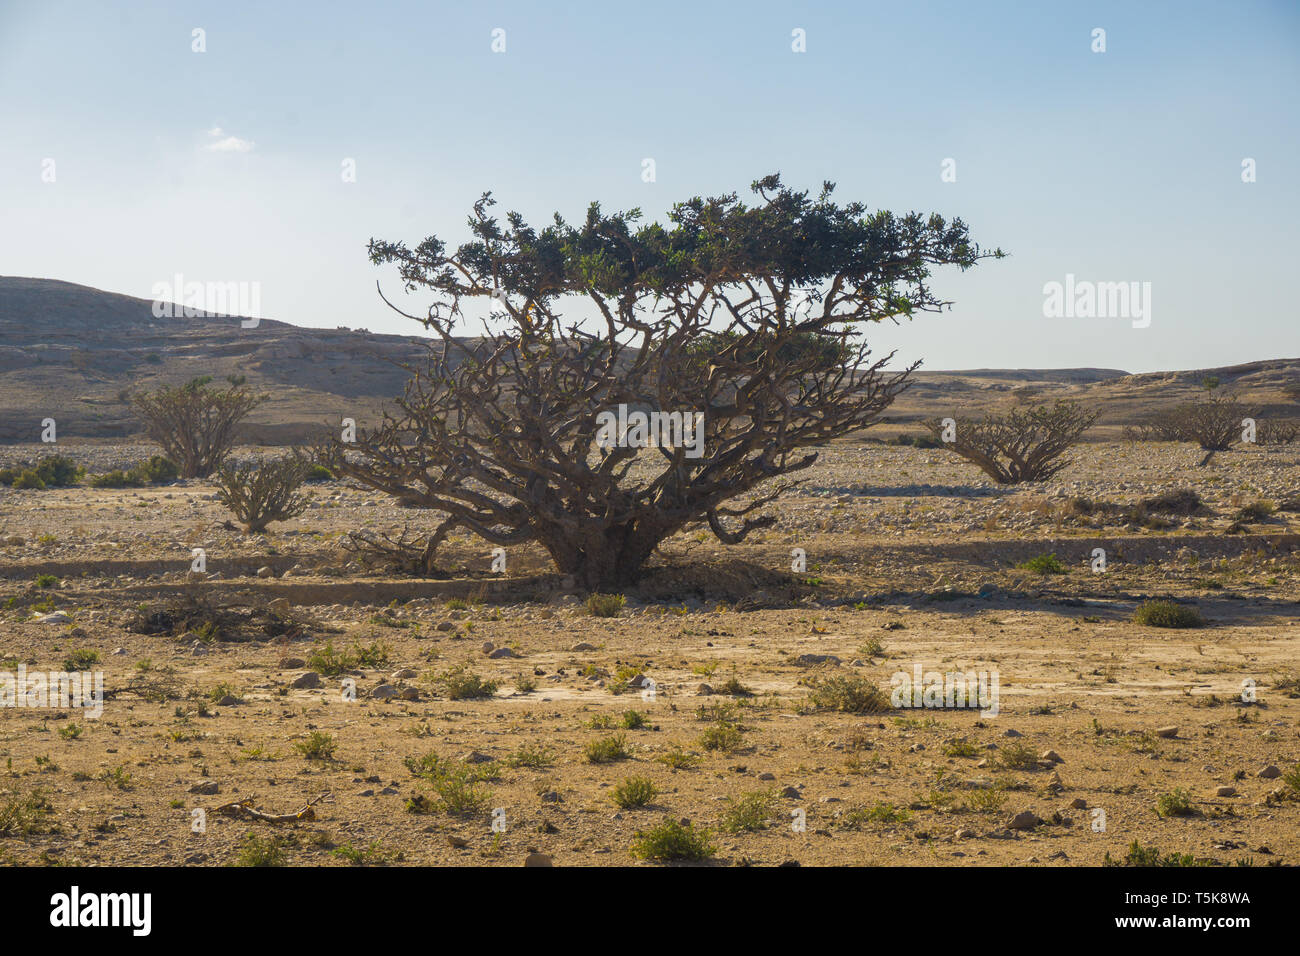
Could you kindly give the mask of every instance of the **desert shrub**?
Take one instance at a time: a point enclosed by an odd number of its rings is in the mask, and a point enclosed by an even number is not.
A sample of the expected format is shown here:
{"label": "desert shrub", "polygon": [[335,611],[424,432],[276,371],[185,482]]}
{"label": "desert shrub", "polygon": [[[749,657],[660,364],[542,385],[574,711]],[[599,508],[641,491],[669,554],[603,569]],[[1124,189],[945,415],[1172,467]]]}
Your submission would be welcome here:
{"label": "desert shrub", "polygon": [[435,678],[434,682],[448,699],[453,700],[475,699],[492,697],[498,689],[498,682],[480,678],[468,665],[462,664],[448,670]]}
{"label": "desert shrub", "polygon": [[721,820],[721,829],[728,833],[753,832],[766,828],[771,821],[777,805],[777,795],[771,790],[750,792],[735,799],[730,800]]}
{"label": "desert shrub", "polygon": [[1143,847],[1136,838],[1128,848],[1125,857],[1121,860],[1114,860],[1107,850],[1103,862],[1105,866],[1152,867],[1189,867],[1210,865],[1210,861],[1198,860],[1191,854],[1181,854],[1173,853],[1162,856],[1157,847]]}
{"label": "desert shrub", "polygon": [[1211,396],[1204,401],[1187,403],[1154,412],[1141,422],[1125,428],[1124,435],[1131,440],[1179,441],[1195,443],[1207,453],[1201,463],[1207,463],[1214,452],[1226,450],[1241,438],[1243,418],[1256,417],[1253,410],[1228,396]]}
{"label": "desert shrub", "polygon": [[100,662],[100,656],[98,652],[92,649],[83,648],[75,651],[63,661],[63,669],[69,672],[87,670]]}
{"label": "desert shrub", "polygon": [[708,830],[696,830],[691,823],[683,824],[675,820],[669,820],[659,826],[636,833],[631,848],[632,854],[638,858],[659,861],[671,861],[676,860],[697,861],[711,858],[716,852],[716,847],[710,842]]}
{"label": "desert shrub", "polygon": [[151,439],[161,445],[167,457],[178,465],[181,476],[188,478],[207,478],[218,469],[235,444],[238,427],[245,417],[266,398],[241,385],[222,389],[209,387],[210,378],[197,378],[182,386],[161,388],[153,392],[135,396],[133,403]]}
{"label": "desert shrub", "polygon": [[49,455],[34,463],[30,463],[0,469],[0,484],[12,486],[16,489],[41,490],[50,487],[69,487],[77,484],[85,474],[85,469],[75,464],[71,459],[61,455]]}
{"label": "desert shrub", "polygon": [[622,733],[589,741],[584,748],[584,756],[588,762],[596,764],[612,762],[627,759],[630,755],[626,747],[626,737]]}
{"label": "desert shrub", "polygon": [[56,575],[48,574],[39,574],[35,580],[35,586],[40,589],[48,589],[57,588],[59,584],[59,579]]}
{"label": "desert shrub", "polygon": [[1204,621],[1198,610],[1165,600],[1153,600],[1145,602],[1137,608],[1134,614],[1134,622],[1146,626],[1162,628],[1193,628],[1201,626]]}
{"label": "desert shrub", "polygon": [[48,832],[51,828],[50,819],[54,814],[53,806],[42,791],[21,795],[10,794],[0,798],[0,835],[32,835]]}
{"label": "desert shrub", "polygon": [[623,809],[636,809],[646,806],[658,795],[658,790],[653,781],[646,777],[633,776],[626,778],[615,787],[612,793],[611,798],[616,805]]}
{"label": "desert shrub", "polygon": [[245,837],[232,865],[242,867],[282,867],[287,865],[285,846],[279,837],[264,837],[250,831]]}
{"label": "desert shrub", "polygon": [[33,469],[25,469],[19,473],[12,479],[10,483],[15,490],[43,490],[47,487],[45,483]]}
{"label": "desert shrub", "polygon": [[328,467],[318,464],[310,464],[303,481],[311,483],[335,480],[335,477]]}
{"label": "desert shrub", "polygon": [[699,746],[708,751],[715,751],[723,753],[731,753],[739,749],[743,742],[743,728],[740,724],[720,718],[704,730],[699,739]]}
{"label": "desert shrub", "polygon": [[656,761],[674,770],[684,770],[693,769],[698,763],[698,758],[693,754],[686,751],[679,745],[675,745],[666,752],[655,757]]}
{"label": "desert shrub", "polygon": [[854,713],[881,713],[891,709],[889,695],[869,680],[856,676],[837,676],[822,679],[814,686],[811,701],[818,709]]}
{"label": "desert shrub", "polygon": [[942,442],[945,429],[941,418],[931,419],[924,423],[934,439],[952,451],[975,464],[998,483],[1005,484],[1047,480],[1071,463],[1063,456],[1096,420],[1100,412],[1086,410],[1076,402],[1062,400],[1053,404],[1013,410],[1001,415],[989,415],[978,421],[962,418],[956,419],[954,441]]}
{"label": "desert shrub", "polygon": [[141,487],[148,484],[160,484],[176,480],[179,476],[179,469],[174,462],[163,456],[156,455],[145,461],[140,462],[128,470],[124,471],[119,469],[91,476],[88,483],[93,487],[106,488]]}
{"label": "desert shrub", "polygon": [[857,807],[845,813],[839,823],[839,827],[847,829],[858,829],[864,824],[870,823],[885,824],[895,824],[905,822],[910,818],[911,814],[906,808],[901,808],[887,802],[879,802],[869,807]]}
{"label": "desert shrub", "polygon": [[1039,758],[1036,752],[1024,743],[1018,742],[1014,742],[1004,745],[997,753],[997,759],[1000,766],[1006,769],[1019,770],[1028,770],[1037,769]]}
{"label": "desert shrub", "polygon": [[1194,815],[1195,810],[1189,793],[1180,787],[1170,792],[1162,794],[1157,798],[1156,807],[1157,815],[1161,817]]}
{"label": "desert shrub", "polygon": [[243,522],[249,533],[262,532],[270,522],[289,520],[305,511],[309,500],[298,492],[306,476],[306,466],[292,455],[275,459],[266,459],[221,468],[217,478],[219,500]]}
{"label": "desert shrub", "polygon": [[1239,521],[1254,522],[1264,521],[1277,511],[1277,507],[1273,502],[1265,500],[1258,500],[1240,508],[1234,517]]}
{"label": "desert shrub", "polygon": [[1018,564],[1017,568],[1030,571],[1041,575],[1056,574],[1065,574],[1067,569],[1054,553],[1039,555]]}
{"label": "desert shrub", "polygon": [[1256,435],[1256,442],[1261,445],[1281,445],[1293,443],[1300,437],[1300,422],[1291,420],[1269,419],[1262,419],[1257,422]]}
{"label": "desert shrub", "polygon": [[332,759],[337,746],[335,739],[331,735],[314,730],[305,740],[294,744],[294,748],[306,759],[327,761]]}
{"label": "desert shrub", "polygon": [[607,594],[593,593],[588,596],[586,604],[587,609],[594,617],[609,618],[617,617],[624,607],[626,600],[622,594]]}
{"label": "desert shrub", "polygon": [[1191,488],[1176,488],[1140,501],[1139,506],[1143,512],[1150,512],[1183,516],[1195,515],[1204,505],[1198,493]]}

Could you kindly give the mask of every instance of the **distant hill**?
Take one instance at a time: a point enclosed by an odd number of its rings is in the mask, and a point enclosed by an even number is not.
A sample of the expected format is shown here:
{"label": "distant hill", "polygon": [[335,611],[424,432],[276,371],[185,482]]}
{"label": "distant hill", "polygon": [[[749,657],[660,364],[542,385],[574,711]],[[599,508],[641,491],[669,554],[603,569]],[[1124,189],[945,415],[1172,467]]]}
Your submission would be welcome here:
{"label": "distant hill", "polygon": [[[251,386],[271,396],[251,417],[246,436],[254,443],[278,444],[294,442],[347,415],[363,424],[377,415],[381,406],[402,393],[408,375],[401,365],[424,361],[426,338],[340,329],[311,329],[263,318],[256,328],[244,329],[235,317],[155,318],[151,301],[55,280],[0,276],[0,442],[38,441],[42,418],[55,417],[60,436],[108,439],[138,435],[139,426],[126,399],[130,392],[184,382],[198,376],[245,376]],[[1102,426],[1118,427],[1162,405],[1191,399],[1207,376],[1217,376],[1224,387],[1262,404],[1266,413],[1298,416],[1300,408],[1284,399],[1282,385],[1300,380],[1300,359],[1275,359],[1216,369],[1136,374],[1114,369],[980,369],[960,371],[923,371],[889,411],[888,421],[913,428],[922,418],[953,413],[976,414],[993,407],[1065,397],[1102,405]],[[890,434],[887,426],[870,434]]]}

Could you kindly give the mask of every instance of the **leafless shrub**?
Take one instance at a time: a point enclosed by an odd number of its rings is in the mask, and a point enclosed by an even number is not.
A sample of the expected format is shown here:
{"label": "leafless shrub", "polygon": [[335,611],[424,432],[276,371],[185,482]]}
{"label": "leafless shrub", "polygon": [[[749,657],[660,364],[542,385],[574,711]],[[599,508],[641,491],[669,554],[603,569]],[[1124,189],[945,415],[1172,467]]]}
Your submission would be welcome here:
{"label": "leafless shrub", "polygon": [[1100,412],[1085,409],[1076,402],[1060,399],[1053,404],[1013,410],[1001,415],[990,415],[980,420],[956,419],[951,441],[943,442],[946,429],[942,419],[933,419],[924,423],[935,439],[942,442],[944,446],[977,465],[998,483],[1005,484],[1046,480],[1070,464],[1063,456],[1096,420]]}
{"label": "leafless shrub", "polygon": [[197,378],[183,386],[163,388],[134,397],[134,407],[143,420],[149,437],[163,447],[168,458],[177,463],[183,478],[209,477],[221,464],[235,443],[239,424],[266,396],[257,395],[243,385],[233,385],[223,390],[208,386],[209,378]]}
{"label": "leafless shrub", "polygon": [[1188,403],[1157,411],[1141,422],[1124,430],[1125,437],[1134,440],[1181,441],[1194,443],[1207,453],[1200,464],[1208,463],[1214,452],[1226,450],[1241,438],[1244,419],[1254,417],[1252,410],[1232,397],[1212,395],[1204,401]]}
{"label": "leafless shrub", "polygon": [[1257,443],[1263,445],[1281,445],[1294,443],[1300,436],[1300,422],[1293,420],[1287,420],[1266,418],[1257,421],[1256,438]]}
{"label": "leafless shrub", "polygon": [[275,459],[266,459],[223,467],[217,477],[219,500],[243,523],[249,533],[262,532],[270,522],[288,520],[302,513],[310,501],[298,491],[305,480],[311,466],[296,456],[286,456]]}

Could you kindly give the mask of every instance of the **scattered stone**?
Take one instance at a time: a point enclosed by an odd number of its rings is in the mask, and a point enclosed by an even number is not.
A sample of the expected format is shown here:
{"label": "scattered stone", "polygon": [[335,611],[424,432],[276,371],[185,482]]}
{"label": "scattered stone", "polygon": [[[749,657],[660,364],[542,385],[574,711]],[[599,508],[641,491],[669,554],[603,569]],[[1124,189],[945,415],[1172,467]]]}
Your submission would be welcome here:
{"label": "scattered stone", "polygon": [[272,568],[268,566],[262,566],[256,572],[256,577],[264,579],[274,577],[274,573]]}
{"label": "scattered stone", "polygon": [[55,612],[44,614],[38,614],[34,619],[37,623],[58,625],[71,623],[72,618],[63,611],[55,611]]}
{"label": "scattered stone", "polygon": [[417,701],[420,699],[418,687],[409,686],[399,690],[398,698],[407,701]]}
{"label": "scattered stone", "polygon": [[715,693],[714,689],[706,683],[700,683],[697,688],[697,695],[702,696],[710,696]]}
{"label": "scattered stone", "polygon": [[399,690],[391,684],[384,683],[375,687],[370,693],[371,698],[383,700],[390,700],[398,695]]}
{"label": "scattered stone", "polygon": [[769,772],[764,772],[758,775],[758,779],[761,781],[774,781],[776,778],[774,774]]}
{"label": "scattered stone", "polygon": [[287,598],[275,598],[267,604],[267,610],[274,614],[282,617],[291,614],[292,606]]}
{"label": "scattered stone", "polygon": [[493,761],[492,757],[479,751],[475,750],[467,753],[460,758],[462,762],[472,764],[478,764]]}
{"label": "scattered stone", "polygon": [[802,797],[798,789],[793,786],[786,786],[781,792],[781,796],[791,799],[798,799]]}
{"label": "scattered stone", "polygon": [[552,856],[538,852],[530,852],[526,858],[524,864],[525,867],[553,867],[553,861]]}
{"label": "scattered stone", "polygon": [[192,794],[203,795],[216,795],[219,791],[219,784],[215,781],[207,780],[197,782],[190,787],[188,792]]}
{"label": "scattered stone", "polygon": [[446,837],[447,842],[451,847],[459,849],[469,847],[469,841],[463,838],[449,834]]}
{"label": "scattered stone", "polygon": [[1013,729],[1009,729],[1003,733],[1003,737],[1015,738],[1022,737],[1023,734]]}
{"label": "scattered stone", "polygon": [[1079,797],[1081,798],[1076,798],[1071,802],[1070,807],[1077,810],[1086,809],[1088,806],[1086,799]]}
{"label": "scattered stone", "polygon": [[586,642],[579,642],[570,647],[570,652],[584,652],[597,650],[595,646]]}
{"label": "scattered stone", "polygon": [[1269,765],[1258,772],[1256,776],[1263,779],[1273,779],[1281,776],[1282,772],[1276,765]]}
{"label": "scattered stone", "polygon": [[321,680],[319,674],[313,671],[309,671],[304,673],[294,680],[290,685],[294,688],[302,689],[309,688],[319,688],[321,685]]}
{"label": "scattered stone", "polygon": [[967,828],[958,829],[955,834],[955,838],[959,840],[975,838],[977,834],[975,830]]}
{"label": "scattered stone", "polygon": [[1235,787],[1228,785],[1217,787],[1216,795],[1220,797],[1232,797],[1237,795],[1237,791]]}
{"label": "scattered stone", "polygon": [[1155,729],[1155,733],[1157,737],[1168,739],[1176,738],[1179,730],[1179,726],[1166,726]]}
{"label": "scattered stone", "polygon": [[1037,815],[1030,811],[1023,811],[1016,814],[1008,825],[1008,829],[1019,830],[1032,830],[1043,822]]}
{"label": "scattered stone", "polygon": [[306,665],[304,659],[293,657],[283,657],[278,662],[278,667],[282,669],[299,669]]}
{"label": "scattered stone", "polygon": [[516,654],[510,647],[501,647],[494,650],[488,655],[489,659],[510,659],[517,658],[521,655]]}
{"label": "scattered stone", "polygon": [[436,630],[440,632],[446,632],[455,631],[456,627],[455,623],[449,620],[440,621],[436,626]]}
{"label": "scattered stone", "polygon": [[1063,762],[1059,754],[1055,750],[1049,749],[1043,752],[1040,756],[1041,761],[1042,760],[1048,761],[1054,764]]}

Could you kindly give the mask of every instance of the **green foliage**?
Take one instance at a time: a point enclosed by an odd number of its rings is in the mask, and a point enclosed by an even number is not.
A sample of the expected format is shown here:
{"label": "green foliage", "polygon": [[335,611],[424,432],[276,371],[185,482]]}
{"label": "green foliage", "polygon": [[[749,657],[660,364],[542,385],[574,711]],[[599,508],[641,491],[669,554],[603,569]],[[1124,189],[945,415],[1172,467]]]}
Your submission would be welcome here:
{"label": "green foliage", "polygon": [[1134,621],[1139,624],[1152,627],[1181,629],[1201,627],[1205,622],[1199,611],[1168,600],[1153,600],[1145,602],[1137,608],[1134,614]]}
{"label": "green foliage", "polygon": [[625,779],[614,787],[611,798],[616,805],[623,809],[639,809],[649,804],[659,793],[653,781],[646,777],[633,776]]}
{"label": "green foliage", "polygon": [[712,844],[708,830],[696,830],[691,823],[683,824],[675,820],[669,820],[659,826],[645,831],[638,831],[631,846],[631,852],[637,858],[658,861],[698,861],[710,858],[716,853],[716,847]]}
{"label": "green foliage", "polygon": [[854,713],[882,713],[891,709],[889,696],[868,679],[852,675],[836,675],[818,681],[814,686],[811,701],[818,709]]}
{"label": "green foliage", "polygon": [[1036,556],[1018,564],[1017,568],[1042,575],[1057,574],[1067,574],[1067,569],[1054,553]]}

